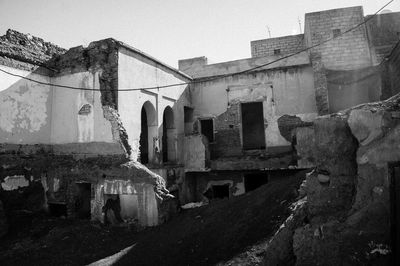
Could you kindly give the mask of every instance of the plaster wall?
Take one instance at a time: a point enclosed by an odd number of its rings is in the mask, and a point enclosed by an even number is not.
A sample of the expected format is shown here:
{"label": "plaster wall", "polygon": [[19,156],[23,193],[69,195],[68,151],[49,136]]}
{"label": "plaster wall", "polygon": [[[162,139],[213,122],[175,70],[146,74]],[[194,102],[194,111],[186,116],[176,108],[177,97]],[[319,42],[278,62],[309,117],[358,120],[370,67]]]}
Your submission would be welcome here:
{"label": "plaster wall", "polygon": [[[303,66],[285,69],[272,70],[225,78],[207,82],[207,81],[196,83],[191,91],[193,104],[195,108],[194,115],[197,117],[212,117],[216,119],[215,126],[216,134],[222,133],[223,130],[233,130],[237,129],[241,135],[241,128],[240,108],[235,108],[235,105],[245,102],[263,101],[265,134],[267,148],[274,146],[291,145],[282,135],[278,127],[278,118],[285,114],[290,114],[299,115],[300,119],[312,120],[316,115],[316,107],[313,80],[313,74],[311,66]],[[222,69],[223,64],[219,64]],[[230,125],[225,127],[225,123]],[[232,119],[233,115],[237,118]],[[238,146],[238,143],[233,144]]]}
{"label": "plaster wall", "polygon": [[[5,143],[23,144],[44,143],[49,143],[50,139],[51,125],[52,91],[50,86],[39,84],[17,77],[0,72],[0,142]],[[51,78],[31,72],[9,67],[2,65],[1,68],[6,71],[42,82],[49,83]]]}
{"label": "plaster wall", "polygon": [[[76,143],[99,142],[105,142],[110,143],[114,142],[112,136],[111,123],[104,118],[100,96],[100,92],[94,91],[75,90],[53,87],[53,99],[51,137],[51,143],[55,144]],[[99,90],[99,72],[78,72],[80,73],[68,74],[52,78],[52,83],[69,86],[95,89]],[[81,109],[84,106],[89,109]]]}
{"label": "plaster wall", "polygon": [[[173,137],[177,151],[175,161],[173,157],[170,161],[183,162],[183,137],[184,131],[183,106],[190,106],[189,98],[186,92],[187,85],[149,90],[143,90],[124,92],[120,91],[118,98],[118,109],[120,116],[129,136],[129,143],[132,148],[132,156],[136,161],[139,151],[139,144],[141,129],[141,110],[144,103],[149,102],[154,108],[155,112],[154,116],[149,123],[149,157],[150,163],[156,164],[160,162],[161,158],[161,146],[163,113],[166,107],[170,106],[173,111],[174,120]],[[189,79],[172,71],[139,54],[124,48],[120,48],[119,55],[118,85],[120,90],[134,88],[152,87],[184,82]]]}

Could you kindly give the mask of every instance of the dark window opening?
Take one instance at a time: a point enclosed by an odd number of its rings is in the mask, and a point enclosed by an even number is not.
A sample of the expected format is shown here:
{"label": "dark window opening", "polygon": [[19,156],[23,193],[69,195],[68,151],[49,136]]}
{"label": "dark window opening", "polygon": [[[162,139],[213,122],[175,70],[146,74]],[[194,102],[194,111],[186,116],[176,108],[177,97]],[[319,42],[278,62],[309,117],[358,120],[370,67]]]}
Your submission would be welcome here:
{"label": "dark window opening", "polygon": [[163,132],[162,139],[162,154],[163,162],[168,162],[168,136],[167,132],[166,117],[165,113],[164,111],[163,117],[163,121],[162,128]]}
{"label": "dark window opening", "polygon": [[268,174],[264,172],[260,173],[255,173],[247,174],[244,176],[245,190],[247,192],[254,190],[262,186],[263,185],[268,183]]}
{"label": "dark window opening", "polygon": [[91,215],[91,196],[92,192],[90,183],[76,183],[78,191],[75,201],[75,210],[78,218],[85,219],[90,219]]}
{"label": "dark window opening", "polygon": [[281,54],[281,50],[279,49],[274,49],[274,55],[280,55]]}
{"label": "dark window opening", "polygon": [[389,165],[390,179],[390,189],[391,211],[391,235],[392,239],[391,239],[393,259],[394,261],[393,265],[399,265],[400,261],[400,162],[399,162]]}
{"label": "dark window opening", "polygon": [[166,107],[163,113],[162,134],[162,158],[164,163],[167,162],[174,161],[175,157],[175,152],[174,131],[174,117],[172,108],[168,106],[169,107]]}
{"label": "dark window opening", "polygon": [[226,184],[222,185],[214,185],[209,188],[204,194],[204,196],[211,200],[212,199],[218,199],[229,198],[229,184]]}
{"label": "dark window opening", "polygon": [[201,134],[202,134],[207,137],[208,141],[210,142],[214,142],[214,137],[213,120],[211,119],[202,119],[201,121],[200,119],[201,129]]}
{"label": "dark window opening", "polygon": [[340,36],[341,34],[341,30],[339,29],[333,29],[332,32],[333,32],[333,36],[334,38]]}
{"label": "dark window opening", "polygon": [[264,118],[263,115],[263,102],[254,102],[252,103],[245,103],[241,104],[242,120],[243,145],[243,149],[247,150],[256,149],[265,149],[266,146],[265,141]]}
{"label": "dark window opening", "polygon": [[194,113],[194,109],[186,106],[184,106],[184,133],[187,134],[191,134],[193,130]]}
{"label": "dark window opening", "polygon": [[140,156],[140,161],[142,164],[146,164],[149,162],[148,145],[148,124],[146,111],[143,105],[141,112],[141,131],[139,143],[140,147],[139,146]]}
{"label": "dark window opening", "polygon": [[65,203],[61,203],[49,202],[48,205],[49,214],[52,216],[57,217],[63,217],[61,216],[67,217],[67,207]]}

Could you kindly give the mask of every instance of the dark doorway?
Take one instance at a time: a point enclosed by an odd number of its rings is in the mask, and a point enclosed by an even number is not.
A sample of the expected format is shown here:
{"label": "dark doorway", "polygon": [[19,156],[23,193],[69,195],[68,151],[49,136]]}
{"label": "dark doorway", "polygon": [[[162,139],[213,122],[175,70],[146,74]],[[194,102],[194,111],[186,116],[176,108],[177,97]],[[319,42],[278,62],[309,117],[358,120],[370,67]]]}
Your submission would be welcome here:
{"label": "dark doorway", "polygon": [[75,202],[75,210],[78,218],[85,219],[90,219],[91,215],[91,208],[90,204],[91,198],[91,184],[89,183],[76,183],[78,190]]}
{"label": "dark doorway", "polygon": [[174,117],[172,108],[168,106],[169,107],[166,107],[163,113],[162,134],[162,154],[163,162],[169,162],[174,161],[175,157],[175,152],[174,131]]}
{"label": "dark doorway", "polygon": [[207,137],[208,141],[210,142],[214,142],[214,137],[213,120],[211,119],[202,119],[200,120],[201,128],[201,134],[202,134]]}
{"label": "dark doorway", "polygon": [[194,110],[195,109],[185,106],[184,107],[184,133],[186,134],[190,134],[193,132]]}
{"label": "dark doorway", "polygon": [[140,158],[140,162],[143,164],[147,164],[149,162],[148,149],[148,126],[147,115],[144,105],[141,110],[141,131],[139,143]]}
{"label": "dark doorway", "polygon": [[251,103],[241,103],[242,122],[243,144],[243,149],[247,150],[256,149],[265,149],[266,146],[265,141],[264,118],[263,117],[263,102],[253,102]]}
{"label": "dark doorway", "polygon": [[400,162],[389,165],[389,169],[391,186],[390,191],[391,191],[390,195],[391,199],[391,232],[392,240],[391,238],[392,246],[392,253],[393,265],[400,265]]}
{"label": "dark doorway", "polygon": [[263,185],[267,183],[268,183],[268,174],[265,172],[258,172],[260,173],[255,173],[245,174],[244,178],[245,186],[245,191],[248,192],[254,190]]}
{"label": "dark doorway", "polygon": [[212,185],[204,194],[204,196],[211,200],[212,199],[218,199],[229,198],[229,184],[225,184],[223,185]]}
{"label": "dark doorway", "polygon": [[49,213],[50,215],[56,217],[63,217],[61,216],[67,217],[67,207],[65,203],[57,202],[50,202],[48,203]]}

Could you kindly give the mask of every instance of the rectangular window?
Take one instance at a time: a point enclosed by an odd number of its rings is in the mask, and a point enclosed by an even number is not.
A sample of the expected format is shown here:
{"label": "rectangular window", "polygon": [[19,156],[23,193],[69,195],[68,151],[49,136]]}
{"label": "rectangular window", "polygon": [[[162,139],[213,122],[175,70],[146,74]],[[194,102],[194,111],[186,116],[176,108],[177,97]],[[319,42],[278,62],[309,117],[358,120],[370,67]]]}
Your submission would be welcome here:
{"label": "rectangular window", "polygon": [[332,32],[333,32],[333,36],[334,38],[340,36],[341,32],[341,30],[339,29],[333,29]]}
{"label": "rectangular window", "polygon": [[279,49],[274,49],[274,55],[280,55],[281,54],[281,50]]}
{"label": "rectangular window", "polygon": [[264,120],[263,113],[263,102],[253,102],[251,103],[242,103],[241,105],[242,123],[242,127],[243,149],[247,150],[256,149],[266,149],[265,138]]}
{"label": "rectangular window", "polygon": [[211,119],[202,119],[200,120],[201,130],[201,134],[202,134],[207,137],[207,138],[210,143],[213,142],[214,142],[214,137],[213,120]]}

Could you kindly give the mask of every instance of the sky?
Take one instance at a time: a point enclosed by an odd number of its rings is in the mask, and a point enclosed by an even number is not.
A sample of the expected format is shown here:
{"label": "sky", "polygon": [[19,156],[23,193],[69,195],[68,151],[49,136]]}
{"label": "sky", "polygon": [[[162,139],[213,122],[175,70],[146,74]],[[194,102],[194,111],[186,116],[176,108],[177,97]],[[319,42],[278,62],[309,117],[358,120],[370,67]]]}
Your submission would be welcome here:
{"label": "sky", "polygon": [[[124,42],[176,68],[178,60],[200,56],[207,56],[209,63],[228,61],[250,57],[250,41],[269,38],[268,28],[272,37],[303,33],[299,29],[304,30],[304,13],[360,5],[364,7],[364,15],[373,14],[390,0],[242,0],[0,0],[0,35],[4,34],[9,28],[36,36],[65,48],[69,48],[81,45],[87,46],[90,42],[111,37]],[[400,10],[400,0],[394,0],[386,9],[396,12]]]}

